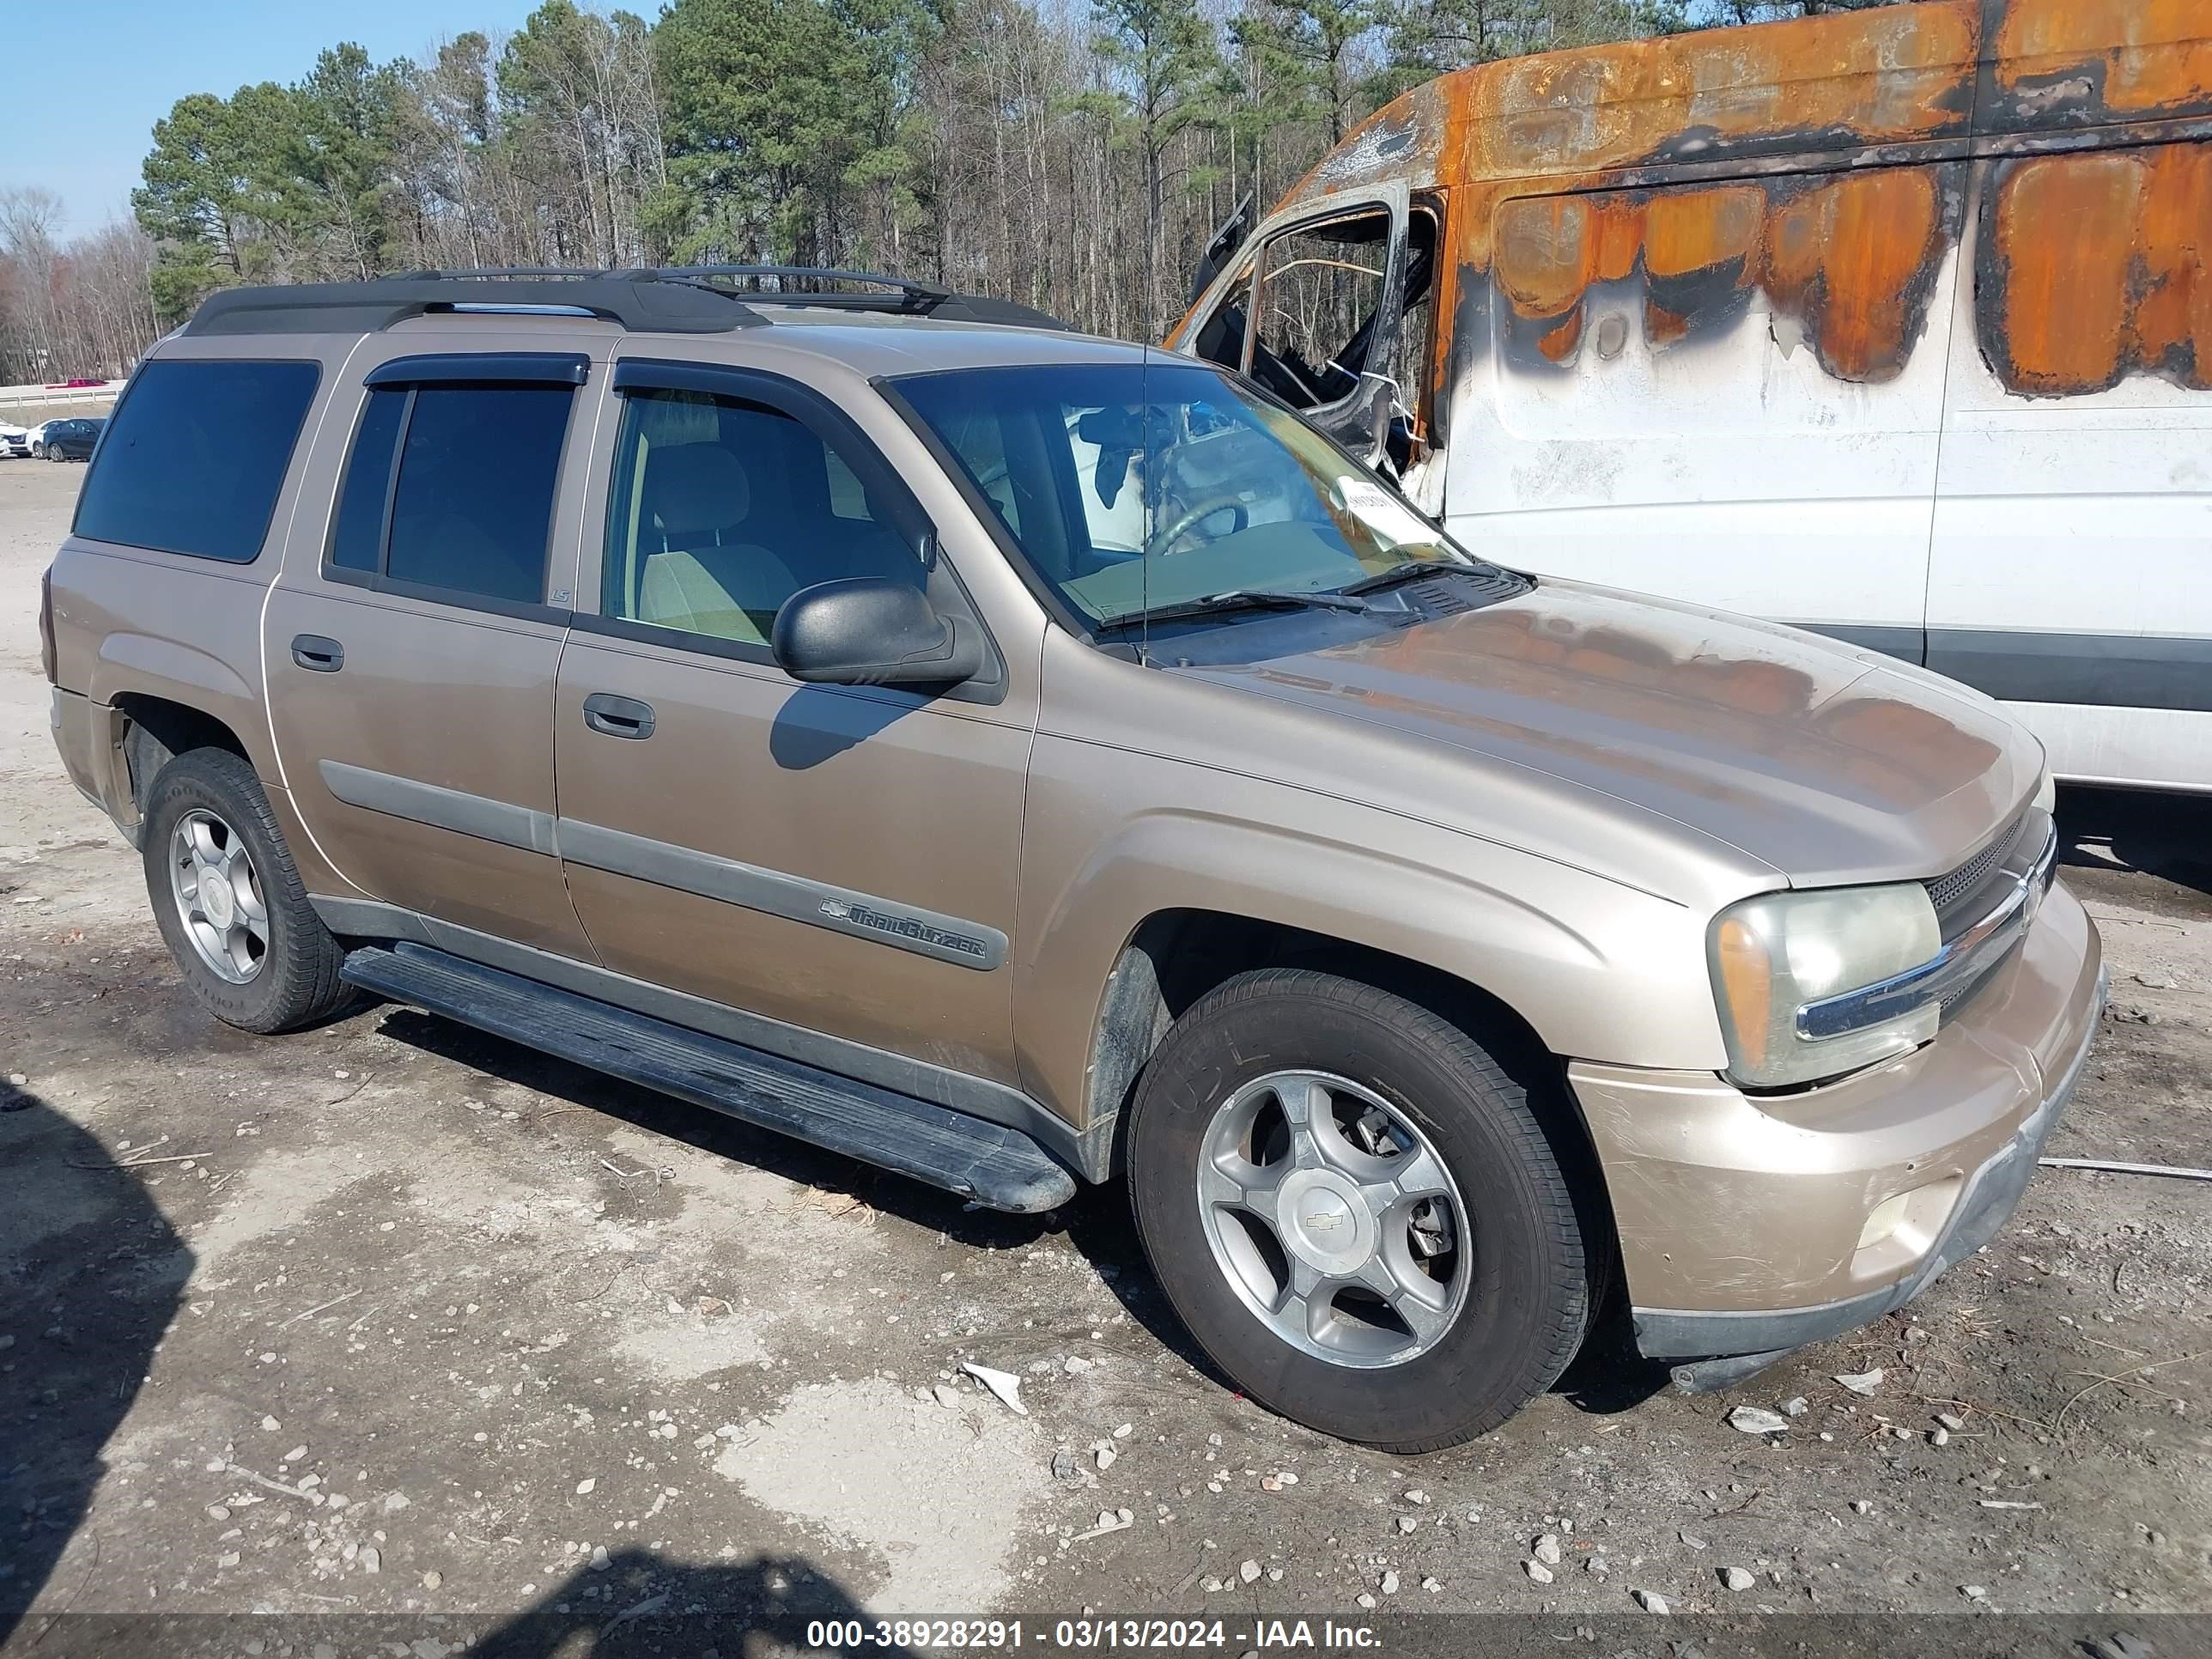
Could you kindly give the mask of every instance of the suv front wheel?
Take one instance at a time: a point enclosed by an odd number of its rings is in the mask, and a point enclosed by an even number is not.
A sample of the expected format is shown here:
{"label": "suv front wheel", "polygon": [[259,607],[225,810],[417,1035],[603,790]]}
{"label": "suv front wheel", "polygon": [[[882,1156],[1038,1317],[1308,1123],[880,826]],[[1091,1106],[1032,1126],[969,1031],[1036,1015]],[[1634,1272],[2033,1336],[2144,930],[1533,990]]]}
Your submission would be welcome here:
{"label": "suv front wheel", "polygon": [[1133,1108],[1127,1164],[1138,1230],[1168,1297],[1201,1347],[1243,1390],[1283,1415],[1332,1435],[1409,1454],[1456,1443],[1496,1427],[1559,1377],[1580,1346],[1590,1315],[1593,1271],[1565,1176],[1528,1094],[1465,1030],[1407,1000],[1357,981],[1303,969],[1270,969],[1238,975],[1201,999],[1178,1020],[1149,1063]]}
{"label": "suv front wheel", "polygon": [[191,990],[216,1018],[264,1035],[298,1028],[335,1011],[351,995],[338,976],[344,952],[313,909],[253,769],[242,757],[226,750],[204,747],[177,757],[161,769],[149,793],[143,819],[142,856],[156,922]]}

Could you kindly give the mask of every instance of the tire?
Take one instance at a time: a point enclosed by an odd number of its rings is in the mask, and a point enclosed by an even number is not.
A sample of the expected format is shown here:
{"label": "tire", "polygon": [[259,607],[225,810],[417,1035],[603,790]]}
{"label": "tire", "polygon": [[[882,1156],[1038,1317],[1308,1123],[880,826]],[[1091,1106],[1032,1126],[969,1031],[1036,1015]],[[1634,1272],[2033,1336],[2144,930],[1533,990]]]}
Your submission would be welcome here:
{"label": "tire", "polygon": [[[1203,1352],[1248,1395],[1293,1420],[1331,1435],[1401,1454],[1427,1451],[1467,1441],[1501,1425],[1559,1378],[1582,1345],[1595,1299],[1592,1260],[1562,1166],[1529,1096],[1467,1031],[1401,996],[1321,971],[1277,969],[1242,974],[1198,1000],[1175,1024],[1147,1066],[1131,1110],[1126,1164],[1137,1229],[1166,1296]],[[1308,1085],[1262,1080],[1320,1073],[1329,1115],[1367,1136],[1384,1124],[1385,1167],[1418,1149],[1432,1153],[1449,1183],[1401,1178],[1397,1188],[1450,1187],[1425,1219],[1450,1205],[1442,1231],[1455,1239],[1438,1257],[1405,1249],[1407,1210],[1367,1207],[1365,1221],[1335,1218],[1337,1171],[1303,1175],[1305,1208],[1254,1228],[1251,1205],[1200,1201],[1200,1164],[1271,1172],[1291,1165],[1222,1147],[1247,1099],[1261,1101],[1247,1145],[1292,1146],[1285,1099]],[[1270,1273],[1288,1283],[1301,1264],[1282,1239],[1285,1227],[1297,1226],[1300,1250],[1359,1234],[1382,1241],[1365,1272],[1393,1255],[1401,1285],[1407,1268],[1451,1276],[1388,1305],[1351,1282],[1325,1291],[1317,1316],[1266,1311]],[[1409,1323],[1394,1310],[1431,1297],[1449,1304]],[[1333,1144],[1359,1169],[1359,1146],[1339,1127]],[[1237,1243],[1273,1231],[1276,1246]]]}
{"label": "tire", "polygon": [[[216,1018],[240,1029],[264,1035],[293,1030],[325,1018],[350,1000],[351,991],[338,977],[344,952],[311,906],[251,763],[227,749],[201,748],[177,757],[162,768],[149,789],[143,819],[142,858],[157,925],[191,991]],[[188,842],[223,855],[190,865],[203,878],[194,886],[204,927],[188,921],[174,872],[185,866]],[[262,911],[258,951],[252,949],[253,900]],[[241,937],[247,948],[234,951],[227,942]]]}

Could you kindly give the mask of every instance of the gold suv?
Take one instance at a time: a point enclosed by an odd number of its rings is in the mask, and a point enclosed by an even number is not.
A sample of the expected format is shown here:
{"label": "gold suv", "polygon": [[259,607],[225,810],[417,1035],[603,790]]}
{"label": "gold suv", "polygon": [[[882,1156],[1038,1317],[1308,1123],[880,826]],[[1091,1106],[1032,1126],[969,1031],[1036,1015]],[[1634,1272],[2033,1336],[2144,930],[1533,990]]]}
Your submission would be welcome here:
{"label": "gold suv", "polygon": [[409,278],[218,294],[139,368],[106,430],[50,578],[44,625],[56,738],[70,775],[142,851],[154,913],[190,987],[224,1021],[270,1033],[326,1016],[360,987],[1012,1211],[1043,1211],[1120,1178],[1164,1288],[1202,1347],[1255,1399],[1330,1433],[1411,1451],[1481,1433],[1554,1382],[1615,1297],[1644,1353],[1712,1388],[1903,1304],[2003,1222],[2080,1068],[2102,997],[2097,937],[2053,872],[2052,801],[2039,744],[1987,698],[1899,663],[1783,628],[1490,565],[1260,388],[1226,369],[1063,331],[1039,314],[911,283],[731,269]]}

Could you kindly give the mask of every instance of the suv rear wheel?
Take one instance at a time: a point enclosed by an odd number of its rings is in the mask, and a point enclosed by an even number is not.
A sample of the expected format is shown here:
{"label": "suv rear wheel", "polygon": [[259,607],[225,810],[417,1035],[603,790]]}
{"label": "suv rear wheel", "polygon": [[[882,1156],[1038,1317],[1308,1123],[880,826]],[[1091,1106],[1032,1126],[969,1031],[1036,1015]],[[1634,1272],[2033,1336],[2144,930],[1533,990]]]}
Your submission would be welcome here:
{"label": "suv rear wheel", "polygon": [[1562,1170],[1526,1091],[1467,1032],[1414,1003],[1364,983],[1313,971],[1269,969],[1237,976],[1200,1000],[1177,1022],[1148,1065],[1133,1111],[1127,1164],[1138,1228],[1167,1296],[1202,1348],[1248,1395],[1288,1417],[1330,1434],[1407,1453],[1457,1443],[1498,1425],[1560,1376],[1582,1343],[1592,1302],[1591,1266]]}
{"label": "suv rear wheel", "polygon": [[272,1034],[308,1024],[341,1007],[351,994],[337,975],[344,952],[311,907],[258,780],[247,761],[226,749],[193,750],[168,762],[148,792],[141,849],[151,902],[161,933],[193,994],[221,1020],[251,1031]]}

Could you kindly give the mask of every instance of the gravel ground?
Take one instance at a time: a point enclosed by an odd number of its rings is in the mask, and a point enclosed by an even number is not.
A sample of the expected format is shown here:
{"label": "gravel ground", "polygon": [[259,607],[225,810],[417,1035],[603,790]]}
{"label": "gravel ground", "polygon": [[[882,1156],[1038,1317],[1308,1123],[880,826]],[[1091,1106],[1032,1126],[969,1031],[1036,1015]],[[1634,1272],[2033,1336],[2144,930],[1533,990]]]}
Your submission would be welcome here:
{"label": "gravel ground", "polygon": [[[1717,1397],[1661,1392],[1649,1370],[1597,1354],[1501,1432],[1456,1451],[1401,1460],[1340,1445],[1269,1417],[1210,1376],[1150,1289],[1116,1191],[1090,1194],[1053,1218],[1008,1218],[411,1012],[375,1006],[297,1037],[256,1041],[210,1023],[181,990],[149,919],[136,857],[64,780],[51,749],[34,624],[38,573],[61,535],[82,469],[0,462],[0,1075],[13,1074],[0,1124],[0,1645],[92,1652],[100,1626],[55,1615],[311,1614],[422,1656],[505,1620],[513,1651],[550,1651],[573,1623],[635,1634],[699,1606],[732,1613],[772,1649],[819,1615],[1049,1612],[1225,1619],[1231,1654],[1268,1618],[1391,1619],[1408,1646],[1407,1614],[1553,1613],[1560,1623],[1481,1626],[1485,1653],[1589,1636],[1593,1651],[1659,1653],[1653,1601],[1726,1633],[1755,1613],[1916,1614],[1912,1651],[2078,1651],[2076,1638],[2130,1632],[2161,1659],[2212,1651],[2212,1632],[2172,1617],[2212,1611],[2212,1184],[2045,1170],[2000,1239],[1909,1310]],[[2113,972],[2114,1010],[2051,1153],[2212,1166],[2212,803],[2085,794],[2063,802],[2070,880],[2098,915]],[[1018,1416],[959,1370],[972,1360],[1022,1378]],[[1782,1434],[1741,1433],[1725,1417],[1737,1406],[1795,1412]],[[1790,1634],[1893,1630],[1798,1620]],[[310,1652],[300,1624],[268,1650]]]}

